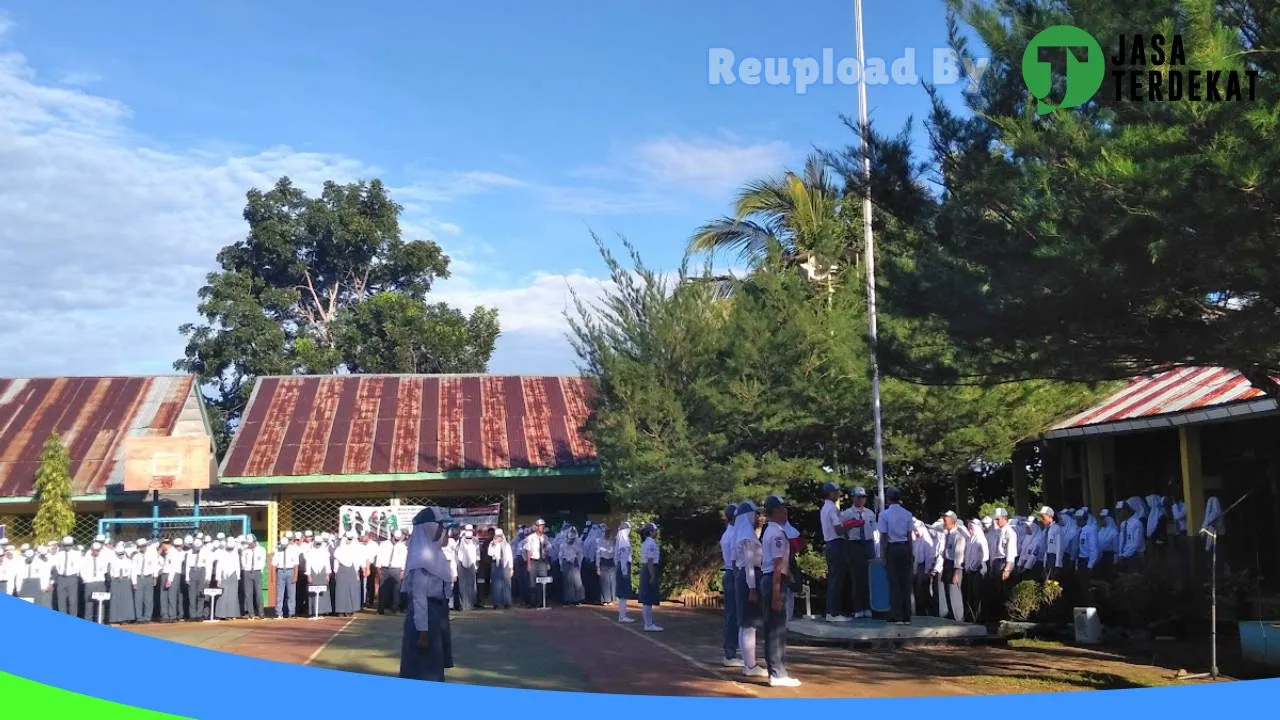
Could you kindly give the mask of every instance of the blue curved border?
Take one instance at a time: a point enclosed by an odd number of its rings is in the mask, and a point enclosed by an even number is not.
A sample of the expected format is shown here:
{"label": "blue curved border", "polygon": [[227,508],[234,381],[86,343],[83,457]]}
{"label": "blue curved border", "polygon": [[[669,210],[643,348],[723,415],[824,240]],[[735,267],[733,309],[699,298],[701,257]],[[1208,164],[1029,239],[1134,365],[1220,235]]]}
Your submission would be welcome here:
{"label": "blue curved border", "polygon": [[[909,713],[979,713],[1026,712],[1036,695],[981,696],[896,699],[783,699],[667,697],[560,692],[417,682],[267,661],[203,649],[86,622],[0,595],[0,670],[54,687],[118,703],[204,720],[243,720],[245,709],[241,703],[223,704],[211,693],[202,693],[198,679],[216,678],[222,689],[232,679],[238,696],[267,700],[282,693],[295,697],[300,688],[324,688],[325,714],[368,711],[370,697],[394,699],[399,709],[471,712],[478,707],[539,706],[550,710],[632,717],[656,714],[720,713],[745,709],[745,703],[792,703],[803,713],[848,711],[855,702],[859,712]],[[1179,713],[1236,706],[1268,707],[1280,691],[1280,679],[1167,688],[1050,694],[1055,711],[1151,714],[1164,710]],[[135,669],[158,681],[136,683]],[[170,669],[178,671],[178,677],[164,675]]]}

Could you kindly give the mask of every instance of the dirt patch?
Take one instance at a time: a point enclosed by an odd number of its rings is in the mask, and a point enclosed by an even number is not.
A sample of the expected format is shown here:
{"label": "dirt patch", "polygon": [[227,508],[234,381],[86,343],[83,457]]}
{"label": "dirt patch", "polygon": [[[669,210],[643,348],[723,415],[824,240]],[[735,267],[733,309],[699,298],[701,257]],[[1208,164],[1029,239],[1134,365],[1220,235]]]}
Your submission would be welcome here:
{"label": "dirt patch", "polygon": [[212,623],[157,624],[124,628],[131,631],[166,640],[249,657],[296,664],[306,664],[313,654],[337,635],[348,624],[349,619],[325,617],[318,620],[300,619],[245,621],[223,621]]}

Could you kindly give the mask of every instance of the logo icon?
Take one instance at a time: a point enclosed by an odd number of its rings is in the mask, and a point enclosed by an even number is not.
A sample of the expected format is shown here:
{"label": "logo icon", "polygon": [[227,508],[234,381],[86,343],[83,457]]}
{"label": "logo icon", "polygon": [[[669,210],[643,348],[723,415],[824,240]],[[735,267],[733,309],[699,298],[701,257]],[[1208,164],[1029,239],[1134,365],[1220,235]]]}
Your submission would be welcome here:
{"label": "logo icon", "polygon": [[[1086,31],[1070,25],[1057,25],[1045,29],[1036,35],[1027,46],[1022,59],[1022,76],[1029,90],[1037,99],[1037,115],[1047,115],[1058,109],[1079,107],[1093,97],[1102,86],[1105,74],[1105,57],[1097,40]],[[1064,73],[1065,79],[1064,97],[1056,105],[1048,100],[1053,88],[1053,63],[1058,56],[1065,59]]]}

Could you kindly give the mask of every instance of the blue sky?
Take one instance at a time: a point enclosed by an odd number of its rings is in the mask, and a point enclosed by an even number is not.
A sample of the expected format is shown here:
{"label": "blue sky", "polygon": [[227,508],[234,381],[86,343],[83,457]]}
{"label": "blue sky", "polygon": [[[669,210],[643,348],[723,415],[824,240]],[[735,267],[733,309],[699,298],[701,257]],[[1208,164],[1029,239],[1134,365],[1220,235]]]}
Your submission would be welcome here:
{"label": "blue sky", "polygon": [[[396,190],[410,235],[435,237],[457,261],[456,276],[440,288],[451,303],[498,305],[506,330],[491,369],[515,372],[570,372],[574,368],[559,316],[568,286],[587,288],[604,273],[587,231],[629,236],[652,266],[674,267],[693,227],[728,210],[733,189],[746,180],[798,165],[807,149],[853,141],[837,115],[857,113],[855,85],[816,85],[799,95],[793,86],[709,84],[708,51],[726,47],[740,57],[817,57],[831,47],[837,59],[854,56],[853,2],[822,0],[794,3],[740,1],[377,3],[363,9],[327,0],[108,3],[0,0],[0,161],[12,171],[0,183],[0,239],[0,286],[0,346],[23,347],[24,353],[0,353],[0,374],[161,372],[182,352],[176,324],[193,319],[194,295],[218,248],[244,234],[239,212],[245,190],[287,173],[306,184],[378,175]],[[932,49],[946,45],[942,0],[866,0],[867,55],[891,60],[916,47],[918,72],[929,74]],[[893,128],[926,108],[921,86],[871,86],[872,121]]]}

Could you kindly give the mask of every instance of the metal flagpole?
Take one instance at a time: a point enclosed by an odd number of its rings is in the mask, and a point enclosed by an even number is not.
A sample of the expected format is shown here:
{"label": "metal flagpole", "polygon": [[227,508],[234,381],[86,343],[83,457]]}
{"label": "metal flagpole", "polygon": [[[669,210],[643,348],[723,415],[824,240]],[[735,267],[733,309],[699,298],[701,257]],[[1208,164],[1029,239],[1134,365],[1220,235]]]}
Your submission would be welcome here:
{"label": "metal flagpole", "polygon": [[870,138],[867,101],[866,62],[864,43],[862,0],[854,0],[856,40],[856,46],[859,68],[859,109],[860,131],[863,156],[863,176],[864,180],[863,217],[870,348],[869,358],[872,382],[872,404],[874,431],[874,447],[879,506],[882,510],[885,506],[885,493],[880,386],[880,379],[876,351],[878,339],[875,278],[875,260],[872,218],[871,185],[871,167],[869,154]]}

